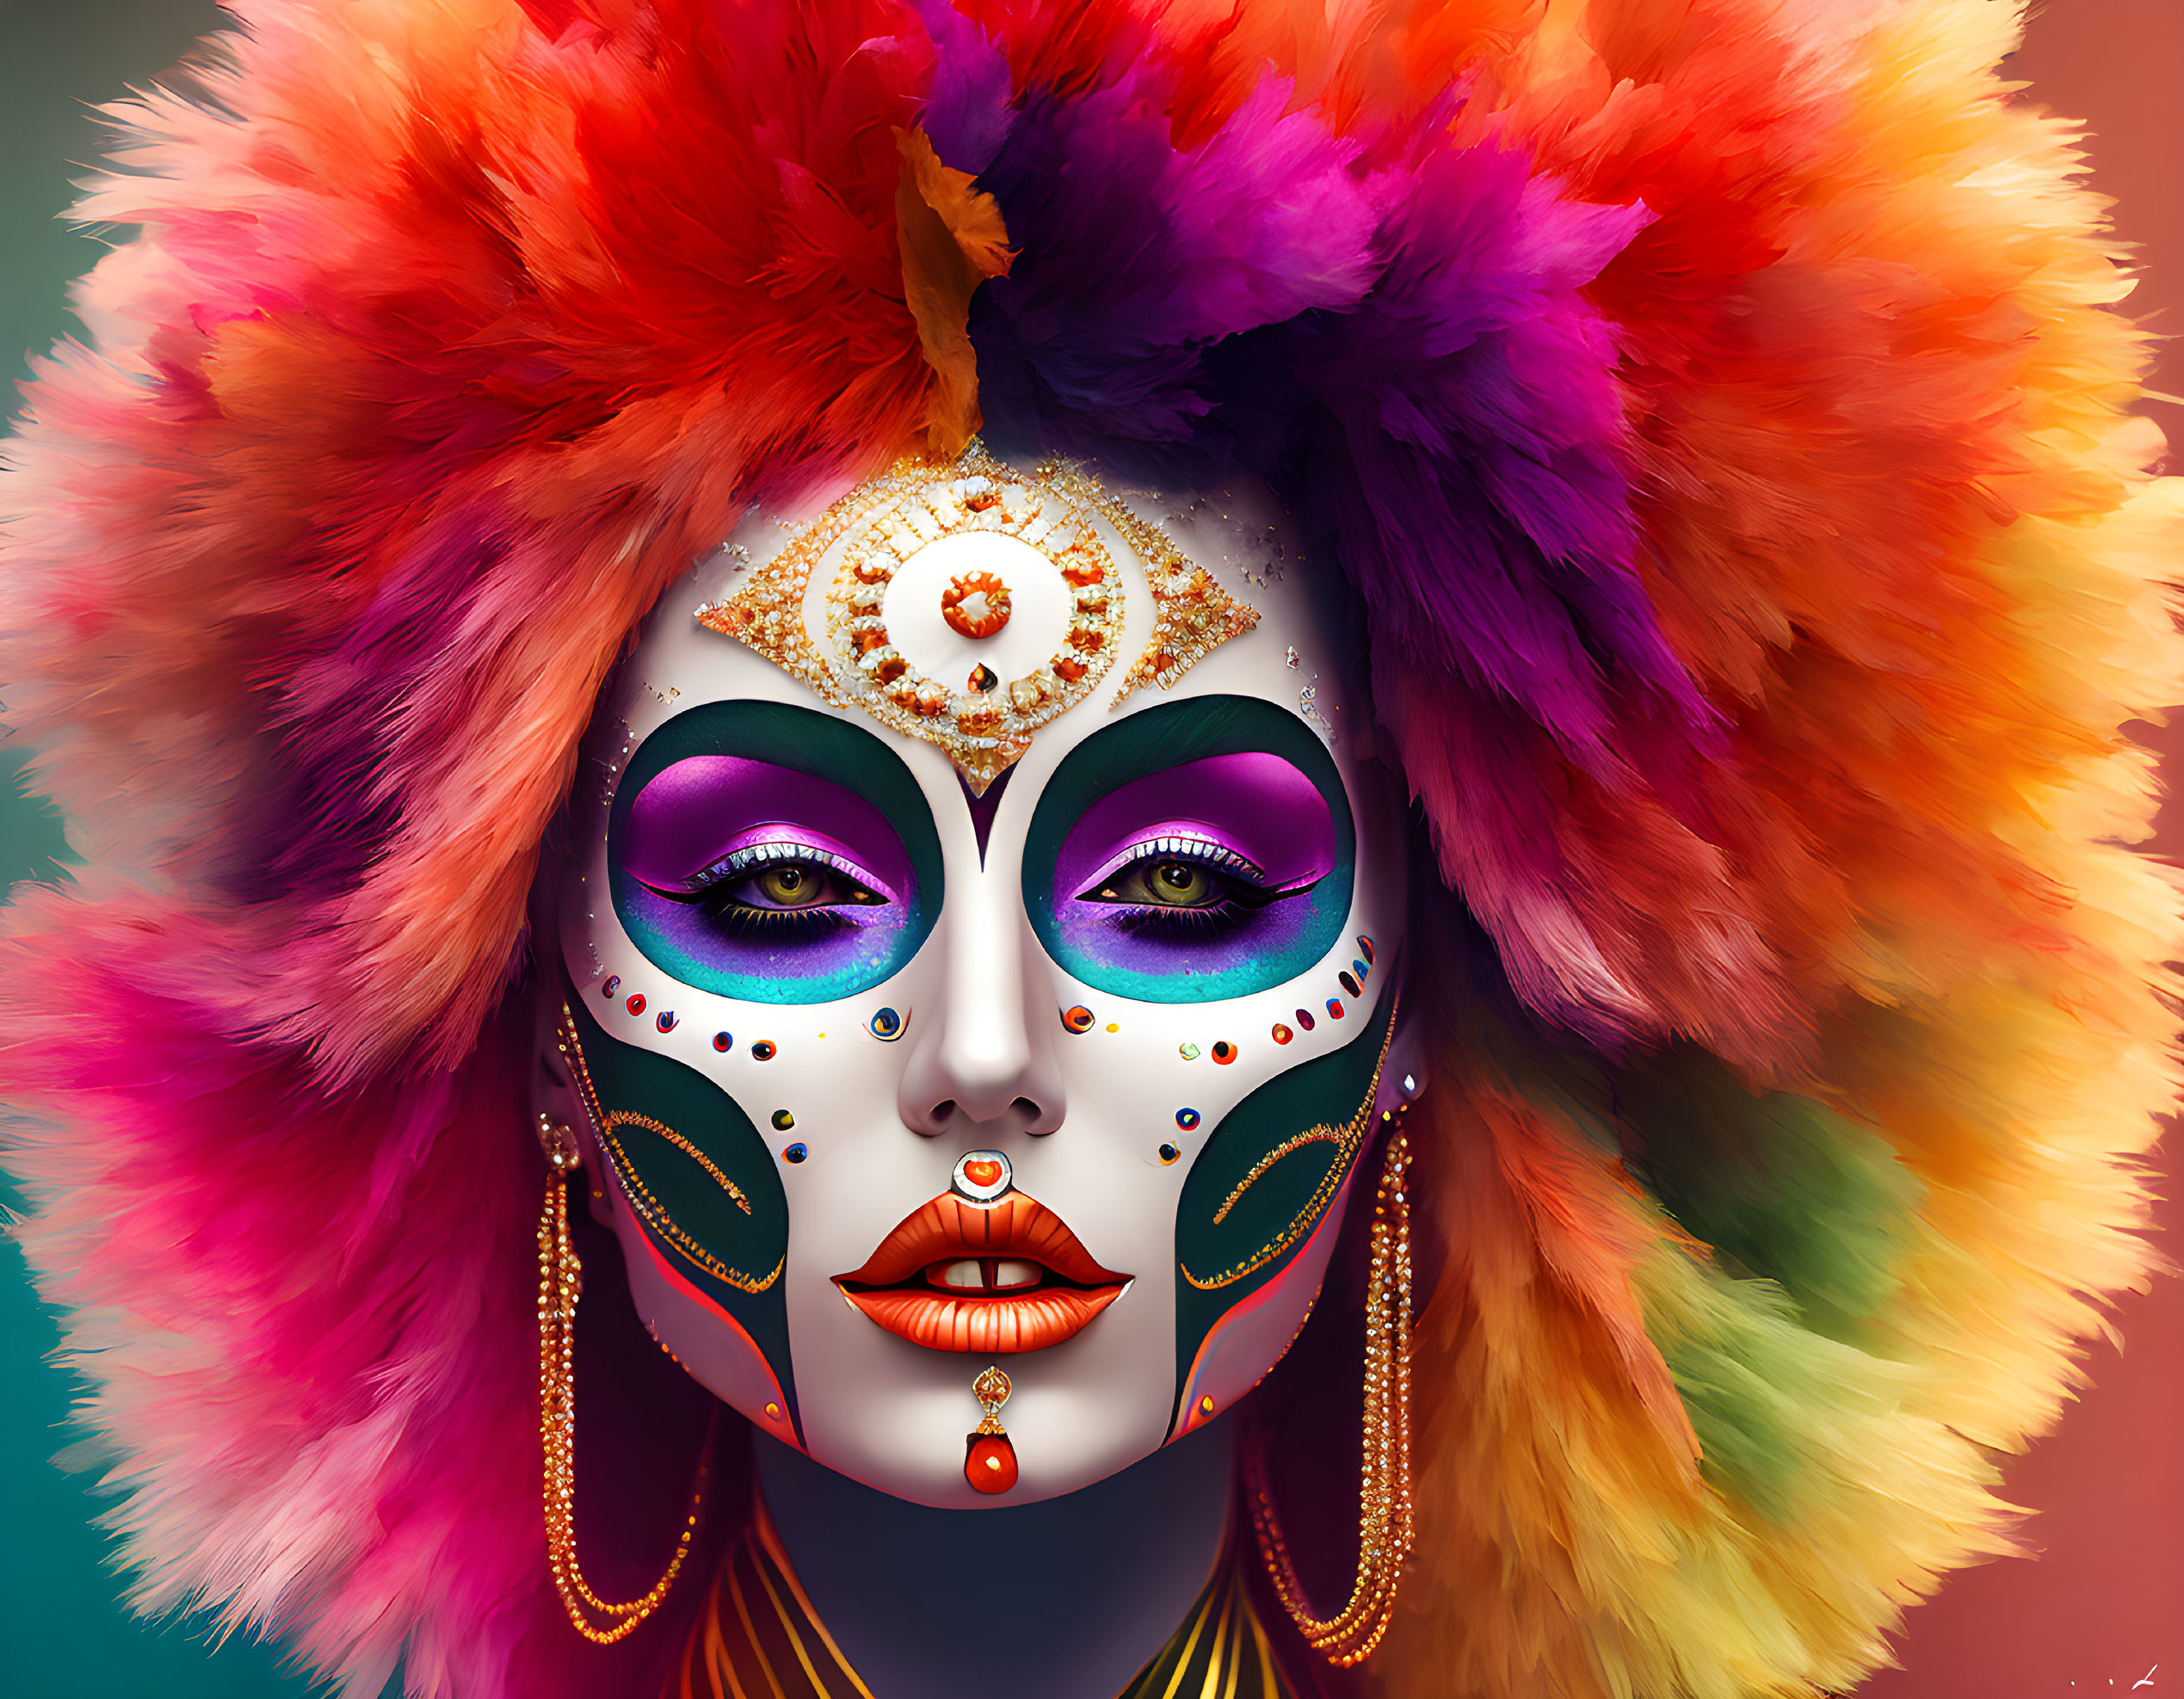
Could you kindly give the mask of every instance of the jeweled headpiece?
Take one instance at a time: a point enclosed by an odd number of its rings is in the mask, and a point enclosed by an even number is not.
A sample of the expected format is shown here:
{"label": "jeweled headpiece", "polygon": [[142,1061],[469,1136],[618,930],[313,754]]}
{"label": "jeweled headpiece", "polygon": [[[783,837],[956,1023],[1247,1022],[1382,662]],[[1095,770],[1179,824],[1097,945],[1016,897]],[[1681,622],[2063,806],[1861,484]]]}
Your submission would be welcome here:
{"label": "jeweled headpiece", "polygon": [[940,744],[976,796],[1029,748],[1033,732],[1094,693],[1124,642],[1125,584],[1101,529],[1118,538],[1141,563],[1155,609],[1155,629],[1111,701],[1115,705],[1147,681],[1167,687],[1212,648],[1255,625],[1256,616],[1085,471],[1059,466],[1015,473],[973,445],[952,464],[910,458],[842,498],[696,618],[708,627],[743,641],[837,706],[856,707],[897,732]]}

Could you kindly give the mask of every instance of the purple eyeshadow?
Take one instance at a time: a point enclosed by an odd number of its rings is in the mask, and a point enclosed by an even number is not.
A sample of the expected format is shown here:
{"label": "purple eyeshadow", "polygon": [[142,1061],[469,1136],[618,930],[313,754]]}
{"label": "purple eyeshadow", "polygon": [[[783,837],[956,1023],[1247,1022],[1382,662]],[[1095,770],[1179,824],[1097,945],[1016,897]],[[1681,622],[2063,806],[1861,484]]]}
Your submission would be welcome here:
{"label": "purple eyeshadow", "polygon": [[683,887],[721,857],[749,843],[773,839],[801,842],[842,855],[871,875],[883,895],[899,902],[910,882],[908,864],[896,834],[879,811],[861,797],[824,779],[767,763],[732,756],[691,757],[664,769],[647,783],[631,807],[620,847],[621,866],[632,877],[657,890]]}
{"label": "purple eyeshadow", "polygon": [[[898,837],[881,812],[863,797],[824,778],[766,762],[731,756],[693,756],[657,773],[635,798],[617,836],[618,905],[639,947],[677,977],[713,991],[761,1001],[822,1000],[846,994],[899,963],[892,961],[917,919],[916,880]],[[811,932],[737,930],[724,924],[713,903],[698,900],[709,884],[729,886],[717,871],[724,858],[766,844],[805,850],[885,900],[830,908],[825,930]]]}
{"label": "purple eyeshadow", "polygon": [[[1194,995],[1208,998],[1242,994],[1245,979],[1290,977],[1307,965],[1291,957],[1317,955],[1325,927],[1311,892],[1256,905],[1241,904],[1221,924],[1205,928],[1162,914],[1149,926],[1139,911],[1086,896],[1157,843],[1177,841],[1202,846],[1206,854],[1177,857],[1199,862],[1239,887],[1291,891],[1323,880],[1339,857],[1336,829],[1320,788],[1292,763],[1270,752],[1242,751],[1192,761],[1125,784],[1091,805],[1066,833],[1052,872],[1052,899],[1058,942],[1074,967],[1167,985],[1171,998],[1179,975],[1194,982]],[[1236,868],[1237,857],[1256,872]]]}

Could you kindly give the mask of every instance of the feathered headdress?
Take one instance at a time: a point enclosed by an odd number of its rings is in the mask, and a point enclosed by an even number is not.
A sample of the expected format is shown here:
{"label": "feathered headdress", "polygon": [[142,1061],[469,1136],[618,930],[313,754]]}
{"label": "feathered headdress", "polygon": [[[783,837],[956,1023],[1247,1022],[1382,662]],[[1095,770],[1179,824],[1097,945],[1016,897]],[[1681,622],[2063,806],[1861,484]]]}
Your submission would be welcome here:
{"label": "feathered headdress", "polygon": [[400,1654],[416,1696],[607,1692],[605,1665],[571,1655],[539,1549],[530,1235],[541,1168],[521,1120],[525,898],[600,686],[654,598],[752,504],[843,485],[910,448],[991,440],[1272,479],[1342,569],[1362,609],[1381,736],[1420,805],[1446,897],[1419,924],[1435,1082],[1411,1121],[1434,1285],[1418,1324],[1420,1556],[1373,1677],[1389,1696],[1789,1696],[1854,1684],[1905,1604],[2008,1536],[1990,1461],[2051,1422],[2103,1299],[2149,1270],[2139,1162],[2174,1086],[2164,961],[2181,954],[2173,887],[2128,848],[2150,821],[2151,763],[2118,728],[2180,694],[2165,572],[2184,505],[2132,404],[2144,353],[2067,126],[2014,104],[1990,69],[2014,43],[2013,8],[1973,0],[231,0],[242,24],[187,90],[144,96],[83,216],[139,228],[81,287],[89,337],[40,366],[9,459],[0,681],[84,862],[74,886],[20,897],[0,955],[0,1084],[28,1113],[9,1158],[36,1206],[20,1233],[77,1355],[144,1606],[205,1602],[370,1693]]}

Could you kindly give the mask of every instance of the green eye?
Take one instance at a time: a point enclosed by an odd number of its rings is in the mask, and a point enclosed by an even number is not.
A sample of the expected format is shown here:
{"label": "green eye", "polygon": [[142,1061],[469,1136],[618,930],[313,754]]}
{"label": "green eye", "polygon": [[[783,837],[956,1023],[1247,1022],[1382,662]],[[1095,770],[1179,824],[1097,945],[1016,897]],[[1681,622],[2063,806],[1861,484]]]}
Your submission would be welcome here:
{"label": "green eye", "polygon": [[769,900],[783,906],[800,906],[815,902],[821,890],[821,881],[814,878],[804,868],[794,864],[786,864],[773,868],[761,874],[756,881],[759,891]]}
{"label": "green eye", "polygon": [[1206,901],[1211,886],[1205,869],[1187,862],[1172,860],[1161,862],[1153,870],[1150,887],[1154,900],[1181,905],[1194,905]]}
{"label": "green eye", "polygon": [[731,899],[741,897],[760,907],[775,910],[799,910],[885,905],[886,899],[839,871],[806,862],[787,861],[770,863],[739,880],[720,880],[720,889]]}
{"label": "green eye", "polygon": [[1171,856],[1142,859],[1126,867],[1094,894],[1087,892],[1085,898],[1094,900],[1155,908],[1205,909],[1244,893],[1237,881],[1195,862]]}

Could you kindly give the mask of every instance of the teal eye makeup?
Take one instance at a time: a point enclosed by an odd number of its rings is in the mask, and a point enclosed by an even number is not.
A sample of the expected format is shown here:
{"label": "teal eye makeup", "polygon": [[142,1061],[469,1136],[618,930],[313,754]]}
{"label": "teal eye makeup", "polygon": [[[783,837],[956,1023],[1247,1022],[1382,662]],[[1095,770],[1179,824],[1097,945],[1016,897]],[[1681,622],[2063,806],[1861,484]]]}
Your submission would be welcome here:
{"label": "teal eye makeup", "polygon": [[768,702],[721,702],[694,708],[663,726],[635,751],[608,818],[608,872],[616,912],[631,940],[652,964],[684,983],[743,1000],[771,1003],[828,1002],[863,992],[898,973],[929,936],[943,898],[940,850],[924,796],[900,758],[868,732],[808,710]]}
{"label": "teal eye makeup", "polygon": [[1024,897],[1036,934],[1056,963],[1086,985],[1144,1002],[1200,1002],[1243,996],[1300,975],[1341,938],[1349,910],[1355,858],[1354,824],[1337,769],[1325,748],[1299,719],[1256,698],[1203,697],[1147,710],[1103,730],[1066,757],[1041,795],[1027,841]]}

